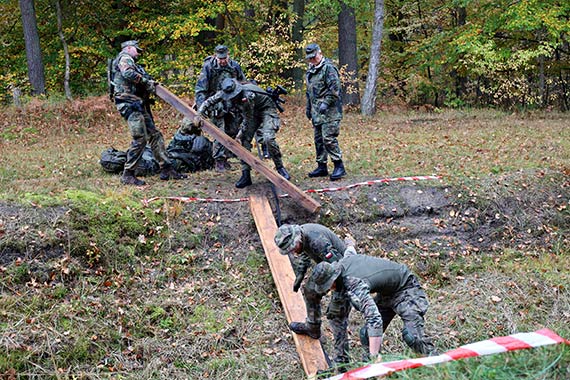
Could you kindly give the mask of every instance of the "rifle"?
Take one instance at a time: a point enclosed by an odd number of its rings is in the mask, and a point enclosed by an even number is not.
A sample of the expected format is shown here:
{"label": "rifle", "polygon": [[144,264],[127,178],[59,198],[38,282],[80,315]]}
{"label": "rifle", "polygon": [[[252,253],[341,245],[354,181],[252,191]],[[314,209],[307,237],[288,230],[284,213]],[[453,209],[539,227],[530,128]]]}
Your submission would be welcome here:
{"label": "rifle", "polygon": [[277,85],[275,89],[271,87],[267,87],[266,91],[275,103],[276,107],[280,113],[284,112],[284,110],[281,104],[284,104],[286,101],[279,96],[282,95],[287,95],[288,93],[286,89],[280,85]]}

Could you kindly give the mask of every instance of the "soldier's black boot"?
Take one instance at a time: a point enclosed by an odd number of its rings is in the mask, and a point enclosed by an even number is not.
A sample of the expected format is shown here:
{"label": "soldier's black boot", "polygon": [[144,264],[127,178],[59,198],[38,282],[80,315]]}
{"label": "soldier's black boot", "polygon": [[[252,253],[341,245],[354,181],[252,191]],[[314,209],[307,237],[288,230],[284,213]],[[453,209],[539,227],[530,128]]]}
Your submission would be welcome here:
{"label": "soldier's black boot", "polygon": [[125,169],[119,181],[123,184],[128,185],[141,186],[145,185],[145,181],[138,179],[135,175],[134,170],[127,170]]}
{"label": "soldier's black boot", "polygon": [[163,180],[175,179],[176,180],[188,178],[188,176],[179,172],[175,170],[171,164],[164,164],[164,165],[161,170],[160,175],[160,179]]}
{"label": "soldier's black boot", "polygon": [[317,168],[312,171],[308,173],[308,175],[310,178],[319,177],[324,177],[328,175],[327,163],[320,163],[319,161]]}
{"label": "soldier's black boot", "polygon": [[320,331],[321,323],[301,322],[291,322],[289,326],[290,330],[300,335],[306,335],[314,339],[319,339],[321,335],[321,329]]}
{"label": "soldier's black boot", "polygon": [[250,174],[250,170],[242,170],[242,175],[239,180],[235,183],[235,187],[238,188],[244,188],[248,186],[252,185],[251,175]]}
{"label": "soldier's black boot", "polygon": [[337,160],[339,161],[333,161],[334,165],[334,169],[330,177],[331,181],[335,181],[340,179],[346,175],[346,173],[342,160]]}
{"label": "soldier's black boot", "polygon": [[279,168],[278,167],[277,171],[279,174],[287,180],[290,180],[291,177],[290,176],[286,169],[283,167]]}

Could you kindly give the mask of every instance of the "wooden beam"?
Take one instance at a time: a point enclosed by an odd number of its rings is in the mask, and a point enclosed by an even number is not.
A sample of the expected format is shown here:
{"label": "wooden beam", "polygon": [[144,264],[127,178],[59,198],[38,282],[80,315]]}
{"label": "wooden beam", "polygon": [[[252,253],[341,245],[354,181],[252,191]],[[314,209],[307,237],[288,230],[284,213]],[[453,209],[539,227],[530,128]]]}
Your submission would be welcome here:
{"label": "wooden beam", "polygon": [[[295,293],[292,289],[295,278],[288,256],[281,255],[278,248],[273,241],[277,228],[271,208],[267,198],[261,195],[250,195],[249,200],[251,210],[278,292],[288,322],[297,321],[304,321],[306,317],[306,308],[301,292]],[[318,370],[324,370],[328,367],[320,341],[307,336],[299,335],[292,333],[303,368],[308,376],[314,376]]]}
{"label": "wooden beam", "polygon": [[[209,121],[204,119],[202,129],[212,136],[225,147],[231,151],[274,184],[278,188],[300,203],[306,209],[312,213],[317,212],[320,208],[320,203],[304,192],[263,163],[263,161],[253,155],[234,139],[230,137]],[[192,120],[198,116],[197,112],[163,86],[157,84],[156,89],[156,95],[171,105],[185,116]]]}

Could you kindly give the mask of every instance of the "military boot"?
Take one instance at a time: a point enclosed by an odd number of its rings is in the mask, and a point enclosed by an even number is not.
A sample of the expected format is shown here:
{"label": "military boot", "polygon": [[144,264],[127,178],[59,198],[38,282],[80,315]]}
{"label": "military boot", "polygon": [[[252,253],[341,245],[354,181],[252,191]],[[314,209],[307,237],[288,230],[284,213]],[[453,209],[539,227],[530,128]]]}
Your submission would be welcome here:
{"label": "military boot", "polygon": [[239,180],[235,183],[235,187],[238,188],[244,188],[248,186],[252,185],[251,175],[250,174],[250,170],[242,170],[242,175]]}
{"label": "military boot", "polygon": [[308,173],[308,175],[310,178],[319,177],[324,177],[328,175],[327,163],[320,163],[319,161],[317,168],[312,171]]}
{"label": "military boot", "polygon": [[160,174],[160,179],[163,180],[167,180],[174,179],[176,180],[188,178],[188,176],[175,170],[171,164],[165,164],[162,168]]}
{"label": "military boot", "polygon": [[345,176],[346,176],[346,173],[342,160],[337,160],[339,161],[333,161],[334,165],[334,169],[330,177],[331,181],[335,181],[340,179]]}
{"label": "military boot", "polygon": [[306,335],[314,339],[319,339],[321,335],[321,329],[320,331],[321,323],[301,322],[291,322],[289,326],[290,330],[297,334],[302,335]]}
{"label": "military boot", "polygon": [[125,169],[120,179],[120,183],[127,185],[142,186],[146,184],[143,180],[138,179],[135,175],[134,170],[129,170]]}
{"label": "military boot", "polygon": [[279,174],[287,180],[290,180],[291,177],[290,176],[286,169],[283,167],[279,168],[278,167],[277,171]]}

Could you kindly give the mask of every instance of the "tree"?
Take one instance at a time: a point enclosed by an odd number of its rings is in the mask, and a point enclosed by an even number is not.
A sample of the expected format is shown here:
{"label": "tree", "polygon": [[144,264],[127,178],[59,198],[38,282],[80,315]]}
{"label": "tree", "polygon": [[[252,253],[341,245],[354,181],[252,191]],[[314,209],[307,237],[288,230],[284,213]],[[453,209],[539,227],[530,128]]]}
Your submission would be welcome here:
{"label": "tree", "polygon": [[32,95],[45,94],[45,75],[41,49],[34,4],[34,0],[19,0],[22,19],[23,30],[26,49],[26,54],[29,80],[32,87]]}
{"label": "tree", "polygon": [[384,17],[384,0],[375,0],[375,5],[373,29],[372,39],[370,51],[370,55],[368,71],[363,99],[362,98],[361,114],[369,116],[375,114],[376,110],[376,105],[377,79],[380,65],[381,45],[383,33]]}
{"label": "tree", "polygon": [[63,47],[65,60],[64,86],[65,95],[68,100],[72,100],[72,96],[69,82],[70,80],[70,58],[68,46],[67,41],[63,32],[63,26],[62,28],[63,21],[60,0],[55,0],[58,34],[60,38]]}
{"label": "tree", "polygon": [[341,1],[341,10],[338,16],[338,33],[339,55],[339,64],[344,77],[342,89],[342,99],[344,105],[356,105],[360,104],[360,99],[358,79],[357,39],[356,34],[356,20],[354,8]]}

